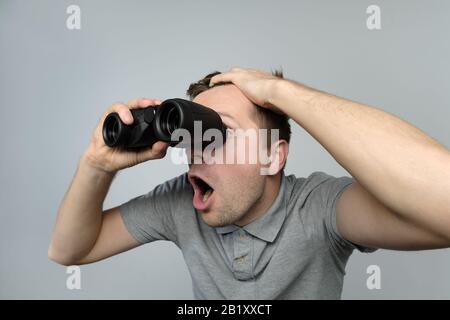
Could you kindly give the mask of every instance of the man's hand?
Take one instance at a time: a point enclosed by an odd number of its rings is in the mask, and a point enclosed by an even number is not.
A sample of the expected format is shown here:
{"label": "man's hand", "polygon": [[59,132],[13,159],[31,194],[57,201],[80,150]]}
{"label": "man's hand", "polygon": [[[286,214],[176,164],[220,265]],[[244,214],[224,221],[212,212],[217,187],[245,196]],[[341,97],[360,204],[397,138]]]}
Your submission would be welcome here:
{"label": "man's hand", "polygon": [[247,97],[247,98],[260,107],[267,108],[278,113],[283,113],[272,103],[273,97],[277,89],[277,85],[284,80],[280,78],[259,70],[252,69],[232,68],[229,71],[215,76],[210,81],[210,87],[218,83],[230,82],[237,86]]}
{"label": "man's hand", "polygon": [[115,174],[119,170],[148,160],[161,158],[165,155],[168,144],[164,142],[157,142],[150,148],[138,151],[107,147],[103,141],[102,130],[105,117],[111,112],[117,112],[124,124],[131,124],[133,119],[130,109],[159,105],[161,101],[154,99],[137,99],[125,104],[118,103],[111,106],[102,116],[92,136],[91,142],[80,160],[75,176],[60,206],[54,230],[48,251],[49,258],[63,265],[92,263],[133,248],[140,244],[128,231],[122,220],[118,207],[103,211],[103,203]]}
{"label": "man's hand", "polygon": [[83,158],[91,167],[110,173],[114,173],[119,170],[136,165],[148,160],[163,158],[165,155],[169,144],[161,141],[156,142],[153,146],[139,151],[121,149],[108,147],[104,142],[102,134],[103,123],[107,115],[112,112],[117,112],[124,123],[128,125],[133,124],[133,118],[130,109],[144,108],[150,106],[156,106],[162,103],[157,99],[144,99],[139,99],[133,100],[126,104],[118,103],[114,104],[104,113],[95,130],[88,148],[85,152]]}

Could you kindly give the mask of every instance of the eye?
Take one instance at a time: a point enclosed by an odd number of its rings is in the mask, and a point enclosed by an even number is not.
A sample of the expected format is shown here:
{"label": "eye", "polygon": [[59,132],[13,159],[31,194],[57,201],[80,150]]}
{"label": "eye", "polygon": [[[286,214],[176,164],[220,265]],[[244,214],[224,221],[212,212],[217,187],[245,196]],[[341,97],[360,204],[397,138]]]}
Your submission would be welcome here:
{"label": "eye", "polygon": [[228,139],[228,140],[233,138],[234,136],[234,129],[228,128],[226,130],[226,139]]}
{"label": "eye", "polygon": [[230,130],[232,129],[230,126],[223,122],[223,127],[224,125],[225,129]]}

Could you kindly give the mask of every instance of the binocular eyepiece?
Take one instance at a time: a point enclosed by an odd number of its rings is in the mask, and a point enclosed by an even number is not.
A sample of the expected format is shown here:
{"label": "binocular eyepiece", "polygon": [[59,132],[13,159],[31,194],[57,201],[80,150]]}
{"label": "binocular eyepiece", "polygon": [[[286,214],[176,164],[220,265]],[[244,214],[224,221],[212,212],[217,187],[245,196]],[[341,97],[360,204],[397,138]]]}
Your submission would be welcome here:
{"label": "binocular eyepiece", "polygon": [[[194,139],[203,139],[204,132],[209,129],[216,129],[220,130],[224,143],[226,136],[226,130],[218,113],[208,107],[183,99],[176,98],[166,100],[157,106],[150,106],[145,108],[130,110],[135,121],[130,125],[123,124],[117,112],[108,114],[104,121],[102,132],[105,144],[111,147],[136,148],[151,146],[158,141],[168,142],[172,147],[184,142],[182,140],[173,136],[174,131],[178,129],[184,129],[189,132],[191,139],[191,143],[194,143]],[[195,132],[199,137],[194,136],[194,125],[196,121],[201,121],[201,130]]]}

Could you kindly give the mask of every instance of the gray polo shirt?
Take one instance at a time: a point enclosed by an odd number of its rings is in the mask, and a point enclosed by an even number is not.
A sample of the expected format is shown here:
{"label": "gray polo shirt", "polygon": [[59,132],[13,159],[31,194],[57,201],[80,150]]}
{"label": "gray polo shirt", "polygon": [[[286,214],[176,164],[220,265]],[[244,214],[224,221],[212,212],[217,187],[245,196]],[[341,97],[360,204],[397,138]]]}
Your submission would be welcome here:
{"label": "gray polo shirt", "polygon": [[148,193],[130,200],[119,207],[124,223],[133,237],[142,244],[160,240],[172,241],[181,249],[192,279],[193,290],[195,299],[339,299],[342,291],[345,266],[350,255],[355,248],[366,253],[376,249],[357,246],[346,240],[339,234],[336,224],[336,201],[344,189],[352,183],[353,179],[349,177],[336,178],[318,170],[306,178],[298,178],[293,175],[282,176],[280,191],[274,203],[264,216],[243,227],[233,225],[216,228],[211,227],[205,224],[192,205],[193,190],[184,174],[161,184]]}

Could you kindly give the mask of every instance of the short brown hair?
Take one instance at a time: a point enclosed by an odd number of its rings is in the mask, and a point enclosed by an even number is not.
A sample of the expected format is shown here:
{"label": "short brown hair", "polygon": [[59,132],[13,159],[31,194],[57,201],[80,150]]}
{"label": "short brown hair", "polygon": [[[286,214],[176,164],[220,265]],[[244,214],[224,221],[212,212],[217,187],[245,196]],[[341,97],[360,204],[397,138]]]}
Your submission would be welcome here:
{"label": "short brown hair", "polygon": [[[258,107],[257,111],[260,116],[261,120],[261,127],[268,130],[268,137],[271,137],[271,129],[279,129],[279,139],[283,139],[289,143],[291,135],[291,130],[289,122],[289,118],[285,115],[276,113],[266,108]],[[222,72],[216,71],[207,75],[203,78],[195,83],[191,83],[186,93],[188,97],[192,100],[198,95],[203,92],[213,87],[223,85],[230,84],[230,82],[218,83],[211,87],[209,85],[211,78],[216,75]],[[276,70],[271,73],[276,77],[283,78],[283,74],[282,71]]]}

